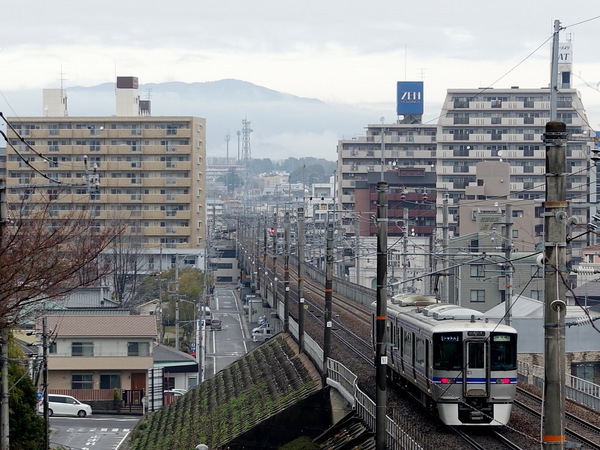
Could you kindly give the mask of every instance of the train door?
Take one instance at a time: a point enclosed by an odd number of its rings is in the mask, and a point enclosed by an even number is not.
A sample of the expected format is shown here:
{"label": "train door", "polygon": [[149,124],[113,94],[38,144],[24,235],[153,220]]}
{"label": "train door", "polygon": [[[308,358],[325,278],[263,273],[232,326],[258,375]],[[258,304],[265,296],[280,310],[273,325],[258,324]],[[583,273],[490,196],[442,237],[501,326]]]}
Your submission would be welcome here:
{"label": "train door", "polygon": [[474,340],[470,339],[465,341],[465,347],[464,351],[465,359],[465,367],[463,385],[463,392],[466,397],[487,397],[489,392],[488,359],[488,347],[485,340]]}

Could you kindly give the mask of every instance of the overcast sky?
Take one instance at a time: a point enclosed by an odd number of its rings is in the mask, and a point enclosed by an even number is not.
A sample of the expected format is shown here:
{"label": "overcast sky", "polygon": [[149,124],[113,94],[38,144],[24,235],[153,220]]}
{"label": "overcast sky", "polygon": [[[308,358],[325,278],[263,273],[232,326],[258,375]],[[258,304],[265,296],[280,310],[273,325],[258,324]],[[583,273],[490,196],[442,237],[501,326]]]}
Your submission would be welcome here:
{"label": "overcast sky", "polygon": [[[501,2],[481,0],[427,1],[377,0],[371,2],[352,0],[289,1],[283,0],[158,1],[108,0],[97,2],[66,0],[7,1],[2,7],[3,19],[0,29],[0,91],[7,92],[25,88],[61,87],[61,76],[65,87],[88,86],[114,81],[116,75],[137,75],[141,84],[171,81],[198,82],[232,78],[248,81],[272,89],[300,96],[317,98],[330,103],[374,105],[389,122],[394,122],[396,81],[406,80],[425,81],[425,117],[436,118],[447,88],[508,87],[540,87],[548,85],[553,23],[557,18],[566,29],[561,34],[561,41],[573,38],[574,84],[581,92],[591,127],[600,130],[600,18],[600,3],[596,0],[506,0]],[[19,115],[19,104],[11,104],[15,114]]]}

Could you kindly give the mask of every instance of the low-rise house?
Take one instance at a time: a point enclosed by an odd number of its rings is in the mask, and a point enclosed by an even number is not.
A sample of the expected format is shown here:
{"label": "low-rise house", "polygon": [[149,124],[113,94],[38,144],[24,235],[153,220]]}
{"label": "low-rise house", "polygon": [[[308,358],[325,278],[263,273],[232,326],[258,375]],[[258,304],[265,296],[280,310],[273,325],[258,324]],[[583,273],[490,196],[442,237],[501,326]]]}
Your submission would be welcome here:
{"label": "low-rise house", "polygon": [[191,355],[161,344],[156,344],[153,351],[154,367],[163,369],[164,386],[165,390],[172,389],[181,389],[190,390],[199,384],[199,375],[198,364],[195,358]]}
{"label": "low-rise house", "polygon": [[[95,315],[65,315],[60,314],[45,316],[49,346],[48,353],[48,392],[72,395],[83,401],[90,400],[113,399],[115,388],[127,403],[140,403],[147,385],[147,370],[153,366],[153,353],[154,343],[157,338],[157,326],[156,317],[152,315],[117,315],[113,316]],[[42,331],[42,318],[37,321],[38,332]]]}

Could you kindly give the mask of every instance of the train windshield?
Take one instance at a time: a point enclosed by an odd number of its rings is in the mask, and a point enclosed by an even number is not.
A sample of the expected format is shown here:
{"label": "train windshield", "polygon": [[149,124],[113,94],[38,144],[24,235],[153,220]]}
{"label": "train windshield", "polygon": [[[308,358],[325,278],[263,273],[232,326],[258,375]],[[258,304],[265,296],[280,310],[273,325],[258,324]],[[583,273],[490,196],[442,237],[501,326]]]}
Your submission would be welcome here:
{"label": "train windshield", "polygon": [[461,333],[436,333],[433,338],[433,367],[437,370],[461,370],[462,368],[463,353],[462,338]]}
{"label": "train windshield", "polygon": [[491,333],[490,339],[491,355],[491,370],[516,370],[517,366],[517,337],[515,334],[497,333]]}

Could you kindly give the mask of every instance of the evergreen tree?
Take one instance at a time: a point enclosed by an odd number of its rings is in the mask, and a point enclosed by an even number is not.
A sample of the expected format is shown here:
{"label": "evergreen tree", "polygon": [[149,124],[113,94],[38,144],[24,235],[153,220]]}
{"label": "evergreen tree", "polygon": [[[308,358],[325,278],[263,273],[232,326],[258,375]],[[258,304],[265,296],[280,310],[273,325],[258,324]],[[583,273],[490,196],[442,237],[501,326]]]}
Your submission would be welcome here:
{"label": "evergreen tree", "polygon": [[[8,380],[10,392],[9,401],[10,450],[44,450],[44,443],[45,423],[43,418],[37,415],[37,390],[27,372],[26,368],[15,362],[11,362],[8,369],[9,373]],[[14,361],[25,358],[23,354],[12,338],[9,344],[9,358]]]}

